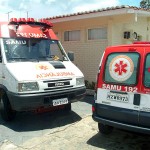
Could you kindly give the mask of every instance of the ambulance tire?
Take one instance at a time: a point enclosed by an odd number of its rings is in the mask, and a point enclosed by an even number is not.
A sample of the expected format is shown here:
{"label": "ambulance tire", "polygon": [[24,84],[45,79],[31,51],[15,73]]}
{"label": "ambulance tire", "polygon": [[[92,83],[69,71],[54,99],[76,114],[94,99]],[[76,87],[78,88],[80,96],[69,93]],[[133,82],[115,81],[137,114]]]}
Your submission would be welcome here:
{"label": "ambulance tire", "polygon": [[69,112],[70,110],[71,112],[71,103],[67,104],[66,103],[64,110]]}
{"label": "ambulance tire", "polygon": [[3,94],[0,101],[0,110],[1,116],[4,121],[11,121],[15,118],[16,114],[16,112],[12,110],[9,100],[6,94]]}
{"label": "ambulance tire", "polygon": [[111,126],[105,125],[101,123],[98,123],[98,128],[100,133],[103,134],[107,135],[111,133],[113,131],[113,127]]}

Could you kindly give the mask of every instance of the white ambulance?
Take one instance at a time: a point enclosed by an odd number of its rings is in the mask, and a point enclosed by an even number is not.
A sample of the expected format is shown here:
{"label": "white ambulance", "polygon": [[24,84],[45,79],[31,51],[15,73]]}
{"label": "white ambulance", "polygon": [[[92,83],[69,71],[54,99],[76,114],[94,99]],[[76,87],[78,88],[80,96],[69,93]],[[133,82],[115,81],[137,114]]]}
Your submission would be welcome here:
{"label": "white ambulance", "polygon": [[0,23],[0,64],[0,111],[2,118],[6,121],[13,120],[17,111],[29,111],[46,109],[50,107],[60,106],[58,105],[64,106],[64,110],[71,110],[71,103],[84,98],[86,89],[84,82],[84,77],[81,71],[70,61],[73,57],[72,53],[66,54],[60,42],[54,33],[52,29],[52,24],[46,20],[35,21],[32,17],[27,19],[21,18],[17,19],[13,18],[7,23]]}
{"label": "white ambulance", "polygon": [[99,68],[97,79],[97,85],[95,98],[92,109],[93,111],[93,119],[98,122],[98,127],[100,132],[104,134],[108,134],[112,132],[113,127],[144,133],[150,133],[150,120],[149,122],[150,116],[150,42],[137,42],[130,45],[114,46],[106,48],[103,55]]}

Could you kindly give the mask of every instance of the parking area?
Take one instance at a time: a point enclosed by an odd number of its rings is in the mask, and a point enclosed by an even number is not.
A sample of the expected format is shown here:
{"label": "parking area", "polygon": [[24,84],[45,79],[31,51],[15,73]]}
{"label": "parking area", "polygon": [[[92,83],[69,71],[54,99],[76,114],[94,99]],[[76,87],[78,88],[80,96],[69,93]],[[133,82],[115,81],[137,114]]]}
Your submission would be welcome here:
{"label": "parking area", "polygon": [[135,133],[127,132],[115,129],[112,134],[106,136],[102,135],[98,132],[97,123],[92,120],[91,113],[92,115],[91,108],[91,103],[94,97],[90,96],[86,96],[83,102],[77,102],[72,104],[72,112],[68,113],[62,111],[54,112],[50,112],[38,114],[26,112],[22,113],[19,113],[14,121],[10,123],[5,123],[0,119],[0,150],[22,150],[26,149],[43,150],[47,150],[51,149],[56,150],[76,150],[80,149],[87,150],[145,150],[150,149],[150,139],[148,135],[139,134]]}

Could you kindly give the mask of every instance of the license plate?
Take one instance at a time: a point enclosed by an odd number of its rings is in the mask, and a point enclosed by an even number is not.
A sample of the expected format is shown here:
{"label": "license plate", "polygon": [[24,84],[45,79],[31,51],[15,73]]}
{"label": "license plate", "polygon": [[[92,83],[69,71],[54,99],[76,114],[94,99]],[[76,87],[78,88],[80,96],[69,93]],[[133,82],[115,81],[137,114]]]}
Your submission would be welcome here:
{"label": "license plate", "polygon": [[56,106],[66,104],[68,103],[68,99],[66,98],[63,98],[59,99],[53,100],[53,106]]}
{"label": "license plate", "polygon": [[128,95],[127,94],[113,93],[108,93],[107,96],[107,100],[115,101],[127,103],[129,102],[128,97]]}

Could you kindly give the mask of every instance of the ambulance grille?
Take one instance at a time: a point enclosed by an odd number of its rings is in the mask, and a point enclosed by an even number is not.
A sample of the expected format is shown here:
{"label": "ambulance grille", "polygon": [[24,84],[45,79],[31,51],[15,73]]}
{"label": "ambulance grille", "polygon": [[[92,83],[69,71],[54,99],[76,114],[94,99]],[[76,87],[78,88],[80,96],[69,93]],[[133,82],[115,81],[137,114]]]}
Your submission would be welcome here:
{"label": "ambulance grille", "polygon": [[64,86],[66,87],[62,87],[52,88],[48,88],[44,89],[45,91],[52,90],[59,90],[69,88],[69,89],[74,86]]}
{"label": "ambulance grille", "polygon": [[59,90],[68,88],[72,88],[73,86],[72,84],[71,86],[70,80],[71,82],[72,78],[68,78],[66,79],[52,80],[50,80],[44,81],[42,82],[47,84],[47,88],[43,89],[46,91],[48,91],[51,90],[49,91],[54,90]]}

